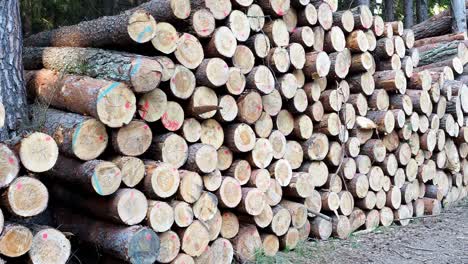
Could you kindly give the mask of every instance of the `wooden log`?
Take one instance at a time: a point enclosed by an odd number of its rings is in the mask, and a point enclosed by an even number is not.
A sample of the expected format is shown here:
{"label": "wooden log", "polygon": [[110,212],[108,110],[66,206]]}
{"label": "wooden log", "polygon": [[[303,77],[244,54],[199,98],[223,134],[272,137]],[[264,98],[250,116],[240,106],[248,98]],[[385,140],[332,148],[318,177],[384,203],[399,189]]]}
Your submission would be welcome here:
{"label": "wooden log", "polygon": [[261,58],[265,58],[267,56],[270,49],[270,41],[267,35],[262,33],[260,33],[254,35],[248,39],[245,43],[245,45],[249,47],[254,53],[257,57]]}
{"label": "wooden log", "polygon": [[355,30],[348,35],[346,39],[346,46],[350,51],[355,53],[358,52],[366,52],[369,48],[369,43],[367,38],[365,34],[362,30]]}
{"label": "wooden log", "polygon": [[424,202],[424,213],[430,215],[438,215],[441,213],[441,209],[442,210],[440,201],[439,201],[435,199],[427,198],[423,198]]}
{"label": "wooden log", "polygon": [[121,172],[117,166],[110,162],[99,160],[94,160],[83,163],[79,162],[79,161],[59,156],[58,161],[53,168],[44,174],[52,179],[64,182],[73,186],[77,186],[86,191],[104,196],[114,193],[120,185],[122,177]]}
{"label": "wooden log", "polygon": [[307,172],[314,175],[313,179],[312,177],[313,182],[312,184],[317,187],[323,186],[327,181],[329,172],[327,166],[324,162],[320,161],[314,161],[312,162],[305,162],[299,169],[300,171]]}
{"label": "wooden log", "polygon": [[203,181],[198,173],[186,170],[180,170],[179,173],[180,178],[180,182],[178,191],[178,196],[184,201],[191,204],[196,202],[201,195],[203,187]]}
{"label": "wooden log", "polygon": [[338,194],[338,195],[340,199],[340,205],[339,209],[340,213],[344,215],[344,216],[348,216],[351,214],[354,207],[354,199],[351,193],[347,191],[340,191]]}
{"label": "wooden log", "polygon": [[19,172],[20,168],[19,160],[13,151],[6,145],[0,142],[0,187],[5,187],[9,185],[17,176]]}
{"label": "wooden log", "polygon": [[210,36],[214,32],[215,28],[215,20],[214,16],[211,12],[210,10],[203,8],[197,10],[191,14],[190,18],[190,24],[197,37],[202,38],[206,38]]}
{"label": "wooden log", "polygon": [[311,27],[307,26],[304,26],[300,27],[296,27],[291,34],[290,39],[291,42],[300,44],[301,45],[307,48],[313,47],[315,39],[314,34],[314,33]]}
{"label": "wooden log", "polygon": [[195,264],[194,258],[184,253],[179,253],[176,258],[171,262],[174,264]]}
{"label": "wooden log", "polygon": [[239,10],[233,10],[229,15],[227,19],[226,23],[229,27],[237,40],[242,42],[247,40],[249,36],[250,32],[250,24],[249,19],[245,13]]}
{"label": "wooden log", "polygon": [[371,139],[361,146],[361,154],[367,155],[372,161],[382,162],[385,158],[386,150],[385,146],[381,140],[377,139]]}
{"label": "wooden log", "polygon": [[[110,53],[104,50],[87,48],[81,48],[64,47],[60,48],[28,48],[24,50],[24,55],[25,69],[32,70],[37,70],[43,67],[48,69],[76,75],[88,75],[96,78],[112,80],[125,83],[132,87],[135,92],[148,92],[156,88],[161,81],[162,73],[162,68],[160,63],[156,60],[146,57],[131,55],[123,53]],[[52,73],[48,73],[48,77],[55,83],[61,83],[61,78],[53,78]],[[117,69],[125,69],[125,72],[120,71]],[[136,103],[130,102],[134,105]]]}
{"label": "wooden log", "polygon": [[288,45],[287,49],[289,54],[290,62],[292,67],[298,70],[300,70],[304,67],[305,61],[305,51],[304,47],[300,44],[296,43],[292,43]]}
{"label": "wooden log", "polygon": [[315,217],[311,222],[311,231],[310,236],[323,240],[326,240],[331,236],[332,232],[332,224],[331,222],[319,217]]}
{"label": "wooden log", "polygon": [[353,14],[351,11],[347,10],[342,10],[344,11],[333,12],[333,25],[336,25],[346,32],[349,33],[353,31],[354,27],[354,21]]}
{"label": "wooden log", "polygon": [[317,9],[312,3],[311,5],[310,0],[305,6],[298,9],[297,16],[297,21],[298,25],[303,26],[311,26],[316,25],[318,21],[318,16]]}
{"label": "wooden log", "polygon": [[211,250],[213,255],[214,263],[231,263],[233,260],[234,256],[234,252],[232,243],[228,240],[223,238],[217,238],[211,245]]}
{"label": "wooden log", "polygon": [[351,232],[351,228],[349,220],[346,216],[334,216],[332,222],[332,234],[333,236],[341,239],[347,239]]}
{"label": "wooden log", "polygon": [[65,263],[68,259],[71,253],[71,247],[70,242],[63,233],[53,228],[43,226],[32,228],[34,235],[32,239],[31,247],[28,253],[30,261],[33,263],[50,263],[50,261],[56,261],[60,263]]}
{"label": "wooden log", "polygon": [[70,232],[74,234],[83,241],[100,247],[105,252],[124,261],[144,263],[153,263],[159,254],[160,244],[159,237],[149,228],[136,225],[134,226],[125,227],[95,220],[66,210],[56,210],[55,217],[60,225],[60,230],[66,232]]}
{"label": "wooden log", "polygon": [[23,255],[27,253],[31,249],[33,240],[33,235],[30,229],[22,225],[11,223],[6,223],[0,236],[0,253],[5,256],[10,257],[18,257]]}
{"label": "wooden log", "polygon": [[204,50],[206,54],[211,57],[217,56],[220,57],[231,58],[234,56],[237,46],[237,41],[233,33],[229,28],[225,26],[221,26],[216,29],[215,30],[209,42]]}
{"label": "wooden log", "polygon": [[392,113],[388,111],[384,112],[385,111],[368,111],[366,117],[373,121],[377,126],[377,129],[382,132],[388,133],[392,132],[395,126],[395,119]]}
{"label": "wooden log", "polygon": [[116,153],[123,155],[132,156],[138,156],[143,154],[149,148],[152,141],[152,133],[150,128],[145,122],[137,120],[132,120],[129,124],[122,127],[117,130],[113,131],[112,136],[112,144],[114,149]]}
{"label": "wooden log", "polygon": [[369,191],[365,197],[364,198],[356,199],[356,201],[355,202],[357,207],[363,209],[367,210],[371,210],[374,209],[376,204],[377,200],[375,192]]}
{"label": "wooden log", "polygon": [[19,177],[13,180],[8,188],[3,192],[1,202],[4,208],[6,208],[12,215],[22,217],[29,217],[37,215],[43,212],[47,207],[49,199],[49,194],[45,185],[40,181],[34,178],[22,176],[24,177]]}
{"label": "wooden log", "polygon": [[204,187],[207,190],[213,192],[219,189],[221,185],[222,181],[222,176],[220,171],[218,170],[220,169],[216,169],[216,170],[208,174],[206,174],[202,176]]}
{"label": "wooden log", "polygon": [[[190,1],[174,0],[166,3],[146,3],[117,15],[113,16],[107,16],[79,23],[75,25],[62,27],[58,29],[47,31],[32,35],[25,40],[26,46],[59,46],[82,47],[102,47],[114,44],[121,45],[127,45],[135,41],[139,43],[150,41],[155,36],[156,24],[155,19],[158,21],[176,22],[189,17],[191,9]],[[105,28],[103,32],[96,29]]]}
{"label": "wooden log", "polygon": [[364,5],[360,5],[350,10],[353,14],[354,19],[355,29],[370,29],[373,23],[373,17],[371,12],[368,6]]}
{"label": "wooden log", "polygon": [[279,250],[280,244],[279,240],[277,236],[272,234],[261,234],[262,244],[262,248],[266,256],[275,256],[276,254]]}
{"label": "wooden log", "polygon": [[351,59],[351,63],[350,72],[359,72],[368,71],[375,64],[374,60],[372,56],[369,52],[364,52],[362,53],[353,55]]}
{"label": "wooden log", "polygon": [[[174,223],[179,227],[183,228],[189,226],[193,221],[194,217],[192,208],[190,204],[182,201],[173,200],[175,201],[172,201],[171,206],[173,209],[174,219]],[[161,219],[158,217],[159,220],[165,223],[166,224],[157,224],[163,228],[161,229],[166,229],[168,224],[167,220],[171,218],[161,218]],[[153,211],[158,213],[158,210]],[[150,209],[151,209],[155,207],[150,207]],[[161,216],[164,217],[164,215]]]}
{"label": "wooden log", "polygon": [[[136,100],[134,94],[129,90],[125,84],[72,75],[61,75],[49,70],[42,70],[26,72],[25,79],[27,88],[30,95],[55,107],[65,110],[81,114],[93,116],[105,124],[111,127],[119,127],[130,122],[136,110]],[[69,103],[70,98],[73,98],[73,102]]]}
{"label": "wooden log", "polygon": [[168,133],[160,135],[154,137],[150,147],[146,153],[147,156],[154,160],[160,160],[170,164],[176,168],[180,168],[186,162],[188,155],[188,146],[186,141],[180,136],[173,133]]}
{"label": "wooden log", "polygon": [[296,228],[292,227],[290,227],[285,235],[279,238],[280,242],[280,248],[289,249],[295,249],[299,241],[299,232]]}
{"label": "wooden log", "polygon": [[401,92],[399,93],[404,94],[406,90],[406,79],[404,74],[402,70],[398,70],[394,71],[384,71],[376,72],[374,75],[375,84],[376,88],[384,89],[388,92],[395,91]]}
{"label": "wooden log", "polygon": [[316,129],[317,132],[322,133],[329,136],[337,136],[339,135],[342,128],[341,122],[339,117],[338,114],[334,113],[329,113],[331,114],[325,114],[320,122],[320,123],[317,124]]}
{"label": "wooden log", "polygon": [[263,30],[265,33],[269,38],[271,43],[278,47],[284,47],[288,45],[290,40],[289,38],[289,34],[286,23],[281,19],[274,19],[276,20],[272,20],[265,23]]}
{"label": "wooden log", "polygon": [[204,191],[201,195],[199,199],[193,204],[193,211],[194,215],[197,219],[205,222],[207,221],[211,221],[215,216],[217,211],[218,201],[217,197],[213,193]]}
{"label": "wooden log", "polygon": [[282,200],[280,203],[280,206],[288,210],[291,216],[291,223],[293,227],[302,227],[305,223],[307,220],[307,210],[305,206],[303,204],[286,200]]}
{"label": "wooden log", "polygon": [[82,194],[74,192],[55,183],[52,190],[51,195],[63,205],[69,206],[78,210],[84,210],[97,217],[103,219],[119,224],[129,225],[129,226],[138,224],[144,220],[147,214],[148,208],[148,203],[144,194],[141,192],[135,189],[126,188],[120,189],[108,198],[104,200],[100,199],[96,196],[86,196]]}
{"label": "wooden log", "polygon": [[312,52],[306,53],[306,60],[305,65],[303,70],[306,75],[310,78],[317,77],[325,77],[328,73],[330,69],[330,60],[328,56],[325,52],[320,52],[316,51],[318,52]]}
{"label": "wooden log", "polygon": [[[142,119],[148,122],[153,122],[157,121],[161,118],[165,111],[164,110],[167,105],[167,97],[165,93],[161,90],[157,88],[150,92],[144,94],[138,101],[138,113]],[[190,90],[190,95],[193,91],[194,87]],[[180,69],[181,66],[177,66],[176,69]],[[183,75],[187,78],[191,76]],[[193,76],[193,74],[190,75]]]}
{"label": "wooden log", "polygon": [[146,213],[147,224],[156,232],[165,232],[169,230],[174,223],[175,215],[175,208],[177,208],[177,216],[180,217],[180,208],[177,207],[178,203],[173,203],[172,206],[165,202],[152,200],[148,200],[148,209]]}
{"label": "wooden log", "polygon": [[229,68],[225,61],[219,58],[213,58],[209,59],[204,59],[199,66],[196,71],[195,75],[197,80],[197,84],[206,86],[211,87],[218,87],[226,84],[228,80],[229,76]]}
{"label": "wooden log", "polygon": [[181,249],[187,254],[193,257],[198,257],[203,253],[209,242],[209,234],[208,230],[204,224],[204,223],[198,220],[196,220],[191,224],[184,230],[180,230],[179,235],[181,239]]}
{"label": "wooden log", "polygon": [[386,59],[390,58],[394,55],[395,49],[394,43],[391,38],[382,38],[378,40],[377,39],[376,47],[374,51],[374,56],[378,57],[379,58]]}
{"label": "wooden log", "polygon": [[190,170],[197,171],[201,173],[209,173],[215,170],[217,165],[217,151],[213,146],[205,144],[198,143],[189,146],[188,151],[188,158],[185,167]]}
{"label": "wooden log", "polygon": [[401,60],[399,56],[395,54],[393,54],[390,59],[386,60],[377,61],[376,64],[377,70],[381,71],[388,70],[398,70],[402,68],[402,64]]}
{"label": "wooden log", "polygon": [[261,238],[256,227],[253,225],[245,225],[240,227],[238,235],[232,241],[233,247],[236,253],[237,258],[241,261],[255,261],[255,250],[262,247],[262,243]]}
{"label": "wooden log", "polygon": [[108,141],[108,135],[104,125],[100,122],[93,118],[86,117],[79,115],[60,111],[52,109],[48,109],[38,122],[43,122],[41,131],[53,137],[59,148],[60,152],[72,157],[75,157],[84,160],[89,160],[97,158],[101,154],[103,153]]}
{"label": "wooden log", "polygon": [[178,236],[175,232],[171,231],[167,231],[167,232],[162,233],[159,235],[160,241],[160,249],[159,254],[157,257],[157,261],[161,263],[169,263],[176,258],[179,253],[181,245],[180,240]]}
{"label": "wooden log", "polygon": [[[257,4],[247,3],[253,1],[246,1],[247,5],[250,4],[251,4],[248,8],[246,13],[249,20],[250,27],[252,31],[257,32],[258,32],[263,28],[265,21],[264,13],[262,8],[258,5]],[[247,6],[246,5],[242,5],[245,6]]]}
{"label": "wooden log", "polygon": [[145,174],[144,178],[142,182],[142,189],[149,198],[157,199],[169,197],[176,193],[180,183],[179,173],[175,167],[168,163],[145,160]]}
{"label": "wooden log", "polygon": [[347,81],[349,85],[350,91],[353,93],[363,93],[366,95],[372,95],[374,91],[376,83],[375,84],[374,78],[372,73],[368,72],[365,73],[356,75],[347,79]]}

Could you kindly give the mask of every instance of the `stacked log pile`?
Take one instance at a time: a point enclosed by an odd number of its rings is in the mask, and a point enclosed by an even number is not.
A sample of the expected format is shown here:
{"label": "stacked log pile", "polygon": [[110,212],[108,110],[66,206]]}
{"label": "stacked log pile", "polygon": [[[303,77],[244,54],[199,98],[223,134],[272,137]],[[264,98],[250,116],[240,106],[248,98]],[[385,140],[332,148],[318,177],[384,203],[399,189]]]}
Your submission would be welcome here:
{"label": "stacked log pile", "polygon": [[[448,206],[468,195],[468,89],[463,82],[454,80],[467,62],[465,39],[457,35],[445,36],[450,42],[437,38],[416,40],[413,30],[404,30],[401,22],[385,22],[364,6],[339,12],[335,1],[244,0],[228,1],[154,0],[116,16],[102,18],[34,35],[25,40],[24,61],[27,89],[31,98],[51,105],[40,118],[41,129],[16,143],[0,145],[0,178],[6,194],[24,189],[26,182],[37,182],[37,201],[20,199],[21,203],[28,203],[26,214],[15,208],[14,199],[3,199],[5,207],[15,215],[30,217],[44,211],[50,196],[54,225],[118,260],[134,263],[231,263],[234,257],[240,262],[251,261],[261,252],[272,257],[281,249],[292,249],[308,238],[326,239],[331,236],[344,239],[356,230],[396,224],[407,225],[413,217],[439,214],[443,205]],[[2,245],[9,243],[3,235],[0,239],[0,253],[9,257],[19,256],[29,251],[27,247],[16,255],[6,255]],[[30,176],[20,177],[20,161],[24,168],[21,172]],[[13,227],[5,226],[3,233],[11,231]]]}

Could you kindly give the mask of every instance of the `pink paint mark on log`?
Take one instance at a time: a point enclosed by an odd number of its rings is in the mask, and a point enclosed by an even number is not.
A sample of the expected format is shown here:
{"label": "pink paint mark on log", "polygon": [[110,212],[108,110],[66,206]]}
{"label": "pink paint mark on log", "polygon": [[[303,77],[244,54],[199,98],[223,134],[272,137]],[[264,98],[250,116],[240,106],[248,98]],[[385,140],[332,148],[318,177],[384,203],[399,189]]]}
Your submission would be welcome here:
{"label": "pink paint mark on log", "polygon": [[173,234],[172,233],[171,239],[176,240],[177,238],[177,236]]}
{"label": "pink paint mark on log", "polygon": [[223,14],[226,18],[229,14],[230,13],[226,10],[225,11],[224,9]]}
{"label": "pink paint mark on log", "polygon": [[15,163],[15,159],[14,158],[10,156],[9,158],[8,156],[8,163],[12,165],[16,164]]}
{"label": "pink paint mark on log", "polygon": [[134,193],[132,190],[130,194],[130,199],[134,199]]}
{"label": "pink paint mark on log", "polygon": [[143,128],[147,130],[148,128],[149,130],[149,126],[148,125],[144,125],[144,127]]}
{"label": "pink paint mark on log", "polygon": [[168,117],[167,112],[163,114],[162,118],[162,122],[165,128],[169,130],[170,131],[175,131],[180,128],[180,123],[178,121],[174,120],[170,120]]}
{"label": "pink paint mark on log", "polygon": [[150,241],[152,236],[150,236],[152,235],[148,233],[147,235],[146,233],[146,240],[149,241]]}
{"label": "pink paint mark on log", "polygon": [[160,202],[159,204],[158,202],[155,206],[156,208],[160,208],[161,206]]}
{"label": "pink paint mark on log", "polygon": [[295,28],[291,31],[294,33],[299,29]]}
{"label": "pink paint mark on log", "polygon": [[279,16],[283,16],[284,15],[284,11],[281,9],[280,10],[279,9],[277,13]]}
{"label": "pink paint mark on log", "polygon": [[47,142],[52,140],[53,139],[49,136],[46,136],[45,138],[45,142],[46,140]]}
{"label": "pink paint mark on log", "polygon": [[184,34],[186,40],[187,38],[187,40],[191,39],[191,35],[187,34]]}
{"label": "pink paint mark on log", "polygon": [[260,111],[262,110],[262,106],[261,105],[257,105],[256,108],[259,112]]}
{"label": "pink paint mark on log", "polygon": [[226,248],[228,245],[227,241],[224,241],[223,243]]}
{"label": "pink paint mark on log", "polygon": [[16,184],[16,188],[17,190],[21,190],[22,188],[22,183],[20,182]]}
{"label": "pink paint mark on log", "polygon": [[99,138],[100,141],[104,141],[104,136],[100,135]]}
{"label": "pink paint mark on log", "polygon": [[43,233],[45,234],[42,234],[42,237],[45,241],[48,237],[48,234],[47,233]]}
{"label": "pink paint mark on log", "polygon": [[115,176],[120,176],[121,172],[120,174],[120,171],[117,171],[115,174]]}
{"label": "pink paint mark on log", "polygon": [[126,110],[127,109],[130,109],[131,107],[131,103],[127,101],[125,105]]}
{"label": "pink paint mark on log", "polygon": [[224,150],[224,152],[226,155],[229,154],[229,150]]}

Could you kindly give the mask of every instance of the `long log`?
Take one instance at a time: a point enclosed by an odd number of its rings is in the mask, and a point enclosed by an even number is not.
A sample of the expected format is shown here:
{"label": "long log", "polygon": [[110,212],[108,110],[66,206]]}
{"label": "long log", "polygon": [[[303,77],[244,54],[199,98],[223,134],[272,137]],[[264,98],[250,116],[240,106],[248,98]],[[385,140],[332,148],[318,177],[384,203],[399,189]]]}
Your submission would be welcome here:
{"label": "long log", "polygon": [[58,209],[55,213],[55,218],[59,226],[61,231],[73,233],[81,240],[90,244],[97,246],[105,252],[121,260],[133,263],[145,263],[149,264],[155,262],[159,254],[160,246],[160,240],[157,234],[149,228],[137,225],[126,227],[97,220],[63,209]]}
{"label": "long log", "polygon": [[162,77],[162,66],[157,60],[146,57],[124,53],[113,52],[100,49],[63,47],[54,47],[50,48],[25,48],[23,51],[23,61],[26,70],[37,70],[43,67],[48,69],[66,73],[81,75],[88,75],[91,77],[112,80],[129,84],[135,92],[148,92],[156,88],[160,82]]}
{"label": "long log", "polygon": [[39,71],[30,71],[25,73],[25,82],[30,96],[57,108],[85,115],[89,115],[95,117],[105,124],[111,127],[119,127],[130,122],[136,110],[136,99],[134,95],[125,84],[117,82],[113,82],[75,75],[63,75],[59,73],[48,70],[41,70]]}
{"label": "long log", "polygon": [[[176,22],[188,18],[191,10],[190,3],[188,0],[172,0],[167,2],[155,1],[151,1],[117,15],[113,16],[106,16],[96,19],[82,22],[76,25],[62,27],[49,31],[45,31],[31,36],[25,39],[25,46],[34,46],[43,47],[54,46],[58,47],[62,46],[75,47],[102,47],[116,45],[129,45],[134,41],[142,43],[151,40],[155,34],[156,25],[155,21]],[[129,31],[137,33],[134,39],[129,35]],[[136,11],[141,12],[141,16],[133,16]],[[151,24],[149,21],[151,16],[154,17]]]}

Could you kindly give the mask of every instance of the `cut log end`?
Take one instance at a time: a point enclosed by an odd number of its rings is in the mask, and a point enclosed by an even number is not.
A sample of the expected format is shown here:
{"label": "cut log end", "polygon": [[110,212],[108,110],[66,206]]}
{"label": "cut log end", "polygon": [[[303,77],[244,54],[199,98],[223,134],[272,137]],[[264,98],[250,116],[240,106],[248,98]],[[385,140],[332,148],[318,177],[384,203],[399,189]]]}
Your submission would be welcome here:
{"label": "cut log end", "polygon": [[33,238],[31,248],[29,252],[29,255],[33,263],[41,264],[56,263],[66,263],[71,253],[71,246],[70,242],[63,233],[55,229],[51,228],[45,228],[36,233]]}
{"label": "cut log end", "polygon": [[77,125],[78,127],[73,135],[72,143],[73,152],[76,157],[82,160],[91,160],[96,158],[103,153],[108,143],[108,135],[105,127],[102,123],[95,119],[89,119]]}
{"label": "cut log end", "polygon": [[109,195],[115,192],[119,187],[122,179],[122,175],[120,170],[114,163],[103,161],[96,165],[94,169],[91,180],[93,188],[97,194],[104,196]]}
{"label": "cut log end", "polygon": [[23,226],[14,224],[9,224],[5,226],[3,231],[0,237],[0,253],[5,256],[10,257],[18,257],[23,255],[28,252],[31,248],[33,239],[33,235],[31,231],[27,228]]}
{"label": "cut log end", "polygon": [[114,149],[118,152],[123,155],[130,156],[138,156],[143,154],[150,146],[152,139],[152,132],[149,126],[144,122],[135,120],[131,122],[127,125],[121,128],[113,134],[113,143]]}
{"label": "cut log end", "polygon": [[127,27],[127,31],[131,39],[138,43],[144,43],[149,41],[155,37],[156,31],[156,21],[152,15],[142,10],[138,10],[132,14],[129,18]]}
{"label": "cut log end", "polygon": [[18,159],[14,153],[7,145],[3,144],[0,143],[0,187],[4,187],[8,185],[12,182],[14,178],[16,178],[19,172],[20,167]]}
{"label": "cut log end", "polygon": [[[105,87],[100,90],[100,94],[96,101],[97,114],[100,121],[109,126],[114,128],[123,126],[124,124],[128,124],[132,119],[136,110],[136,99],[134,94],[123,83],[114,82]],[[135,62],[142,64],[141,60],[140,62]],[[147,72],[142,75],[148,74]],[[137,72],[143,72],[141,70]]]}
{"label": "cut log end", "polygon": [[36,179],[28,177],[19,177],[12,182],[7,191],[5,199],[8,201],[7,206],[9,210],[13,213],[18,216],[25,217],[29,217],[37,215],[44,211],[46,209],[48,204],[49,196],[46,186]]}
{"label": "cut log end", "polygon": [[36,132],[31,134],[25,138],[21,140],[19,152],[19,155],[22,163],[25,168],[33,172],[44,172],[51,169],[55,164],[58,158],[58,147],[56,143],[53,138],[48,135],[38,132]]}
{"label": "cut log end", "polygon": [[155,201],[149,200],[148,205],[148,209],[146,213],[147,221],[149,226],[156,232],[165,232],[169,230],[173,224],[175,219],[175,208],[177,208],[177,217],[186,212],[182,209],[183,205],[174,204],[174,209],[168,204],[164,202],[159,201]]}

